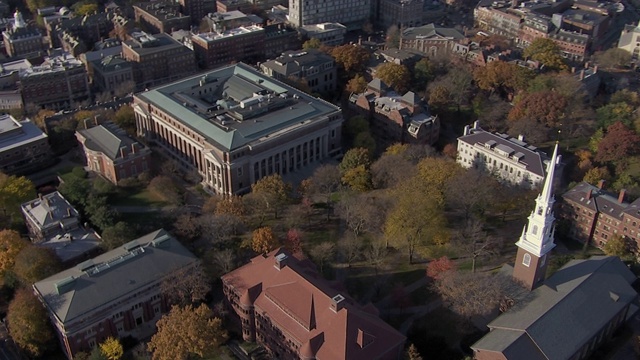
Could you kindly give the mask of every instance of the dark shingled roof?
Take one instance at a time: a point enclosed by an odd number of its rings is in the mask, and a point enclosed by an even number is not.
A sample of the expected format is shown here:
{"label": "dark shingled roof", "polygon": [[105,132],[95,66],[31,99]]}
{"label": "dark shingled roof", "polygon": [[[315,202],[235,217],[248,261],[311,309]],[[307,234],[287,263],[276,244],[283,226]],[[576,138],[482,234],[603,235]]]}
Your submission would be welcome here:
{"label": "dark shingled roof", "polygon": [[[615,218],[621,218],[629,204],[625,202],[621,203],[618,201],[618,197],[597,187],[582,181],[581,183],[577,185],[562,195],[563,199],[573,202]],[[589,190],[591,190],[591,196],[589,199],[587,196]]]}
{"label": "dark shingled roof", "polygon": [[[519,355],[507,356],[508,359],[522,359],[522,355],[534,350],[538,354],[530,359],[568,359],[581,348],[615,316],[624,308],[636,299],[637,294],[630,284],[637,279],[618,257],[606,256],[598,256],[585,260],[573,260],[545,281],[543,285],[531,292],[516,306],[500,316],[488,325],[491,331],[471,347],[475,350],[506,352]],[[632,307],[631,313],[638,308]]]}

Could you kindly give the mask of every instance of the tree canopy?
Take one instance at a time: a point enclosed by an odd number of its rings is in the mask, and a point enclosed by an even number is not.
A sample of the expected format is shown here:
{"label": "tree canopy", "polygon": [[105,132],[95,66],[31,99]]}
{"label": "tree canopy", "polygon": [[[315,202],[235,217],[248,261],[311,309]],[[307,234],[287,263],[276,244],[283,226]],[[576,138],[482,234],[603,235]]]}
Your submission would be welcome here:
{"label": "tree canopy", "polygon": [[26,247],[31,245],[30,243],[20,237],[20,235],[16,230],[4,230],[0,231],[0,275],[4,276],[5,273],[13,269],[17,255]]}
{"label": "tree canopy", "polygon": [[602,162],[612,161],[639,154],[640,148],[640,137],[632,130],[628,128],[621,122],[617,122],[608,127],[606,134],[602,140],[598,143],[598,150],[595,157],[595,161]]}
{"label": "tree canopy", "polygon": [[31,285],[38,281],[57,273],[63,269],[60,261],[53,250],[32,245],[30,245],[21,250],[15,259],[14,272],[19,279],[26,285]]}
{"label": "tree canopy", "polygon": [[553,40],[546,38],[536,38],[524,51],[523,56],[539,62],[547,68],[554,70],[567,70],[568,67],[560,54],[560,51],[557,45]]}
{"label": "tree canopy", "polygon": [[153,355],[153,360],[188,360],[191,354],[203,357],[214,354],[215,350],[228,339],[228,335],[222,324],[221,319],[214,317],[212,312],[204,303],[198,307],[188,306],[182,308],[174,305],[170,312],[162,317],[157,323],[157,331],[148,344],[149,349]]}
{"label": "tree canopy", "polygon": [[109,336],[106,340],[99,345],[100,350],[105,357],[109,360],[120,360],[124,354],[123,346],[118,339]]}
{"label": "tree canopy", "polygon": [[9,305],[7,313],[7,318],[9,333],[17,345],[34,357],[40,356],[53,346],[54,335],[49,322],[47,313],[43,306],[29,288],[22,288],[17,290],[13,299]]}
{"label": "tree canopy", "polygon": [[270,227],[262,227],[253,231],[252,238],[251,246],[254,251],[259,254],[266,254],[271,251],[275,249],[278,245],[278,240]]}
{"label": "tree canopy", "polygon": [[331,51],[331,55],[342,68],[346,71],[356,73],[361,72],[367,64],[371,56],[369,52],[362,46],[351,44],[346,44],[344,45],[336,46]]}
{"label": "tree canopy", "polygon": [[390,62],[385,62],[377,67],[375,70],[375,76],[381,80],[386,84],[400,93],[404,93],[409,87],[411,79],[411,75],[407,67],[403,65]]}
{"label": "tree canopy", "polygon": [[280,209],[289,202],[291,190],[291,185],[283,181],[281,175],[277,174],[269,175],[262,178],[252,185],[252,193],[263,202],[264,207],[272,212],[277,220],[278,216]]}
{"label": "tree canopy", "polygon": [[32,182],[25,177],[18,177],[14,175],[9,176],[0,172],[0,206],[2,209],[5,219],[3,219],[5,227],[10,227],[22,220],[20,205],[25,202],[34,199],[36,196],[35,188]]}

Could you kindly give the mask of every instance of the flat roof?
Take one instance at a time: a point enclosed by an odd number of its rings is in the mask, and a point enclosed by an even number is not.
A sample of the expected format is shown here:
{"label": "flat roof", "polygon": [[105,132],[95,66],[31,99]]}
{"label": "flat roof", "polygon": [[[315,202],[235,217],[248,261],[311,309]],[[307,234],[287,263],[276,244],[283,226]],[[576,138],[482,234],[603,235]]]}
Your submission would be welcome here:
{"label": "flat roof", "polygon": [[47,135],[42,132],[39,128],[28,119],[19,122],[10,115],[0,115],[0,152],[5,151],[43,139],[47,139]]}
{"label": "flat roof", "polygon": [[170,116],[226,150],[233,150],[274,134],[305,124],[309,121],[322,119],[332,113],[339,112],[339,107],[309,95],[259,72],[246,64],[239,63],[185,79],[135,95],[135,97],[160,109]]}

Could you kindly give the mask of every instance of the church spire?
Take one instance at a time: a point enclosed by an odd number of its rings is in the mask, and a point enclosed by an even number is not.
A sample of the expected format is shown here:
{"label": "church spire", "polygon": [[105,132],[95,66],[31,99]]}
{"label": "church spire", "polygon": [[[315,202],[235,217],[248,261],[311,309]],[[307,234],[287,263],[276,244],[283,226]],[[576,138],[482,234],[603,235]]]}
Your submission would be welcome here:
{"label": "church spire", "polygon": [[536,199],[536,203],[535,208],[528,218],[528,223],[524,226],[522,234],[519,240],[516,244],[519,247],[513,275],[516,279],[522,282],[531,289],[535,287],[544,280],[546,269],[546,255],[555,247],[554,238],[555,234],[553,208],[555,200],[553,196],[553,184],[555,172],[555,168],[559,160],[558,149],[558,143],[556,142],[553,154],[547,165],[546,175],[542,191]]}

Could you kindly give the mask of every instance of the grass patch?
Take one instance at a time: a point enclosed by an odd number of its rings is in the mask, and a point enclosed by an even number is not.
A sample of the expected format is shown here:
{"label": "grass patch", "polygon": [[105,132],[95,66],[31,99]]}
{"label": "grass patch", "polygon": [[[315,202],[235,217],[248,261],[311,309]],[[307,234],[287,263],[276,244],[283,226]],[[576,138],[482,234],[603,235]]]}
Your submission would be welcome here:
{"label": "grass patch", "polygon": [[110,200],[111,205],[118,206],[145,206],[160,207],[168,204],[156,196],[146,189],[120,189],[116,195]]}
{"label": "grass patch", "polygon": [[388,281],[389,283],[394,285],[399,283],[405,285],[405,286],[413,283],[419,280],[425,276],[425,269],[415,269],[413,270],[393,273],[390,277]]}

